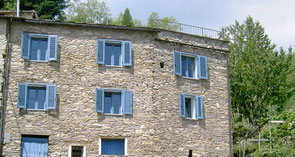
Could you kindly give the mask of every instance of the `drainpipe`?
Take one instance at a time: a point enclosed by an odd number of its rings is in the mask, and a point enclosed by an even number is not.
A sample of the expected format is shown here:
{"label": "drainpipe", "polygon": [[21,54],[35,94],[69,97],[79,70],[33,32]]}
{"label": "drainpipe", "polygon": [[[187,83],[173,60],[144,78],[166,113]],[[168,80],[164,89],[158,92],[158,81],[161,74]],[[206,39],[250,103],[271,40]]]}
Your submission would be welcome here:
{"label": "drainpipe", "polygon": [[8,20],[7,18],[6,35],[7,42],[6,47],[6,52],[4,62],[4,70],[3,79],[2,96],[3,96],[2,101],[1,119],[0,142],[0,156],[3,156],[4,135],[5,125],[5,119],[7,102],[8,94],[9,73],[10,69],[10,53],[11,49],[10,45],[11,31],[11,24],[13,20],[13,18],[9,18]]}
{"label": "drainpipe", "polygon": [[229,62],[229,53],[231,52],[226,52],[226,56],[227,68],[227,81],[228,97],[228,107],[229,123],[229,140],[230,144],[229,142],[230,150],[229,149],[230,153],[230,157],[234,156],[233,155],[233,148],[232,143],[233,145],[232,141],[233,143],[232,138],[232,120],[231,105],[231,101],[230,86],[229,67],[230,69]]}

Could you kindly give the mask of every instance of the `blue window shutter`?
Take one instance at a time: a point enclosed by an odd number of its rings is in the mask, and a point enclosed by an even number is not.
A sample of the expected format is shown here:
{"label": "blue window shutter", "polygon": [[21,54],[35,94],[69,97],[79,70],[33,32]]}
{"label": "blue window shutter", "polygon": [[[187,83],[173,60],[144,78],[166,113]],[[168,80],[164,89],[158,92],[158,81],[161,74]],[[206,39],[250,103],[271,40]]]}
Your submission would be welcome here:
{"label": "blue window shutter", "polygon": [[203,100],[202,96],[195,96],[195,105],[196,119],[203,119]]}
{"label": "blue window shutter", "polygon": [[22,36],[22,48],[21,57],[24,59],[29,59],[30,44],[30,34],[27,34],[23,33]]}
{"label": "blue window shutter", "polygon": [[46,109],[56,109],[56,85],[47,85],[46,92],[47,98]]}
{"label": "blue window shutter", "polygon": [[198,56],[198,79],[208,79],[208,72],[207,57],[205,56]]}
{"label": "blue window shutter", "polygon": [[95,103],[96,103],[95,107],[95,111],[101,113],[103,113],[104,103],[104,89],[102,89],[96,88],[96,92]]}
{"label": "blue window shutter", "polygon": [[27,96],[27,84],[25,83],[19,83],[18,88],[18,107],[21,108],[26,108],[26,104],[27,100],[26,102]]}
{"label": "blue window shutter", "polygon": [[98,64],[104,64],[104,60],[106,59],[104,59],[105,53],[105,41],[103,40],[98,39],[97,42],[97,57],[96,59]]}
{"label": "blue window shutter", "polygon": [[122,98],[123,102],[122,104],[123,106],[123,114],[132,114],[133,108],[132,92],[130,91],[124,90],[122,91],[123,95],[123,100]]}
{"label": "blue window shutter", "polygon": [[126,66],[132,66],[132,45],[131,41],[124,41],[126,42],[122,42],[124,43],[123,58],[123,65]]}
{"label": "blue window shutter", "polygon": [[57,35],[49,35],[48,40],[49,42],[48,46],[49,45],[48,51],[47,55],[48,53],[48,60],[57,60],[57,42],[58,38]]}
{"label": "blue window shutter", "polygon": [[177,75],[181,75],[182,66],[181,68],[182,65],[181,64],[181,53],[179,52],[174,51],[174,73]]}
{"label": "blue window shutter", "polygon": [[180,115],[181,117],[185,117],[185,95],[184,94],[180,94]]}

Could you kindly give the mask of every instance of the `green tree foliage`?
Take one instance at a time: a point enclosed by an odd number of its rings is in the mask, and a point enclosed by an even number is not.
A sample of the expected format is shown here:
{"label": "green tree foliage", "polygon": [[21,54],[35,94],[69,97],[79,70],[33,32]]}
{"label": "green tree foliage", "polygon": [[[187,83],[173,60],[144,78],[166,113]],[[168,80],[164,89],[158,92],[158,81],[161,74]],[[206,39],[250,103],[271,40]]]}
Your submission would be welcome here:
{"label": "green tree foliage", "polygon": [[[64,12],[63,10],[67,7],[68,1],[69,0],[20,0],[20,10],[35,10],[37,13],[40,19],[62,19],[64,14]],[[16,10],[16,0],[1,0],[0,5],[0,9],[3,10]]]}
{"label": "green tree foliage", "polygon": [[[263,143],[262,148],[262,149],[254,151],[254,155],[258,157],[275,157],[279,156],[290,157],[294,157],[295,155],[295,115],[294,111],[290,110],[292,111],[287,111],[283,112],[278,116],[274,117],[274,120],[282,120],[286,122],[284,123],[276,124],[272,124],[271,138],[272,140],[272,148],[274,148],[270,150],[270,143],[268,142]],[[269,127],[265,126],[261,132],[262,139],[263,138],[268,139],[270,138]]]}
{"label": "green tree foliage", "polygon": [[110,17],[111,16],[109,8],[108,8],[104,2],[99,2],[96,0],[88,0],[85,2],[81,2],[78,0],[73,0],[73,2],[71,2],[67,11],[66,17],[68,21],[70,21],[82,23],[100,23],[107,24],[112,23],[112,21]]}
{"label": "green tree foliage", "polygon": [[16,10],[16,0],[1,0],[0,3],[0,9],[3,10]]}
{"label": "green tree foliage", "polygon": [[171,30],[175,31],[180,29],[180,25],[177,22],[176,18],[174,17],[165,17],[161,19],[158,14],[157,12],[152,12],[148,19],[148,22],[147,27],[158,28],[162,29]]}
{"label": "green tree foliage", "polygon": [[67,6],[68,2],[68,0],[20,0],[20,9],[23,10],[35,10],[37,13],[40,19],[63,19],[64,13],[63,9],[64,10]]}
{"label": "green tree foliage", "polygon": [[122,23],[121,21],[122,25],[127,26],[134,26],[134,25],[132,17],[128,8],[126,8],[122,17]]}
{"label": "green tree foliage", "polygon": [[133,22],[135,27],[142,27],[142,23],[141,20],[137,19],[134,19]]}
{"label": "green tree foliage", "polygon": [[118,17],[117,19],[116,17],[113,23],[115,25],[122,25],[123,13],[121,12]]}
{"label": "green tree foliage", "polygon": [[138,19],[135,19],[133,20],[130,12],[128,8],[126,8],[124,12],[125,13],[120,13],[120,14],[117,19],[116,17],[114,21],[113,19],[113,23],[110,23],[116,25],[131,26],[140,27],[142,26],[142,22]]}
{"label": "green tree foliage", "polygon": [[243,24],[236,21],[234,25],[231,25],[223,29],[226,38],[230,40],[229,46],[230,54],[230,73],[232,104],[232,109],[234,118],[234,121],[241,121],[241,119],[246,119],[251,124],[255,126],[260,124],[259,123],[269,116],[270,111],[274,111],[278,112],[282,111],[285,107],[284,105],[293,94],[295,92],[291,87],[291,83],[287,79],[289,74],[292,73],[294,68],[291,65],[293,55],[289,52],[287,55],[281,47],[279,52],[275,51],[275,45],[271,43],[269,36],[265,34],[264,29],[259,22],[255,22],[252,17],[247,17]]}

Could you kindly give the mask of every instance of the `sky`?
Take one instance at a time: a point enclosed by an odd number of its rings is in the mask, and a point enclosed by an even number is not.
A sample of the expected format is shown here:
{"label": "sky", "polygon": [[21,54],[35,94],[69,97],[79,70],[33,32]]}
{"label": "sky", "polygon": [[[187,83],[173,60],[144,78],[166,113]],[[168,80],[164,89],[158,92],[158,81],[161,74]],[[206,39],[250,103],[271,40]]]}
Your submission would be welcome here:
{"label": "sky", "polygon": [[116,17],[128,7],[134,20],[135,19],[140,19],[145,25],[149,15],[153,12],[158,12],[160,17],[172,16],[176,18],[179,23],[188,24],[203,27],[219,30],[224,26],[228,26],[234,24],[235,20],[242,22],[249,16],[260,22],[260,23],[265,29],[266,34],[268,34],[273,43],[277,44],[277,48],[283,46],[284,50],[291,46],[295,49],[295,0],[104,0],[110,10],[112,17]]}

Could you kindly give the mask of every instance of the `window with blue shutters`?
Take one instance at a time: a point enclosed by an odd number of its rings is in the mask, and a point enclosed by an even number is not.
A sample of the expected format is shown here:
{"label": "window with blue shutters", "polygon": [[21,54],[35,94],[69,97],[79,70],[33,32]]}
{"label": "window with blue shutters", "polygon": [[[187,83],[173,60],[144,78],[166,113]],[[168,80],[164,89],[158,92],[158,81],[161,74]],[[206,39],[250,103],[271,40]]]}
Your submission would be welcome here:
{"label": "window with blue shutters", "polygon": [[95,111],[99,113],[110,114],[119,114],[117,115],[126,114],[132,114],[132,92],[127,90],[115,89],[102,89],[98,88],[96,89],[95,102]]}
{"label": "window with blue shutters", "polygon": [[101,139],[101,155],[127,155],[127,152],[125,152],[125,139]]}
{"label": "window with blue shutters", "polygon": [[175,51],[174,54],[174,71],[175,75],[178,75],[187,78],[204,79],[208,79],[208,72],[207,57],[205,56],[201,56],[190,53],[179,52]]}
{"label": "window with blue shutters", "polygon": [[24,136],[22,137],[21,146],[21,157],[48,157],[48,137],[42,137],[28,136]]}
{"label": "window with blue shutters", "polygon": [[110,40],[109,40],[99,39],[97,41],[97,60],[96,60],[98,64],[102,64],[108,66],[132,66],[132,45],[131,41]]}
{"label": "window with blue shutters", "polygon": [[181,117],[189,119],[203,119],[203,100],[201,96],[194,95],[188,94],[180,94],[180,113]]}
{"label": "window with blue shutters", "polygon": [[28,34],[24,33],[22,36],[22,50],[21,54],[22,58],[32,61],[45,61],[56,60],[57,58],[57,35],[53,35],[33,34]]}
{"label": "window with blue shutters", "polygon": [[18,107],[20,108],[32,110],[38,110],[55,109],[56,107],[56,85],[41,84],[31,83],[19,83],[18,90]]}

